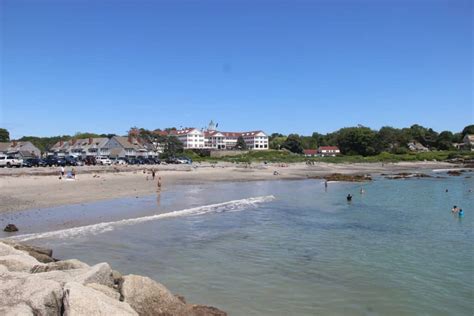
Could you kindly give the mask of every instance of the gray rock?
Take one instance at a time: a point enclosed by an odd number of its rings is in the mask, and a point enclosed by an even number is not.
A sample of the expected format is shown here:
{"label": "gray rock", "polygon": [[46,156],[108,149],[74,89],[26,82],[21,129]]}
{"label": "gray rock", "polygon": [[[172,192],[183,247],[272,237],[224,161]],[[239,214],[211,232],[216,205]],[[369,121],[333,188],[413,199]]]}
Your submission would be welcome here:
{"label": "gray rock", "polygon": [[31,270],[31,273],[38,273],[59,270],[59,271],[63,270],[84,269],[89,268],[90,266],[76,259],[68,259],[70,260],[65,260],[48,263],[47,264],[34,266]]}
{"label": "gray rock", "polygon": [[18,230],[19,229],[15,226],[17,225],[12,224],[8,224],[4,229],[5,232],[17,232]]}
{"label": "gray rock", "polygon": [[191,305],[190,307],[189,305],[190,314],[192,314],[196,316],[227,316],[227,313],[223,311],[211,306],[199,305]]}
{"label": "gray rock", "polygon": [[35,315],[60,315],[62,303],[63,291],[61,285],[57,282],[49,280],[45,280],[34,275],[23,273],[10,272],[1,274],[0,291],[0,305],[3,309],[8,311],[7,316],[11,310],[12,314],[21,310],[25,310],[25,305],[29,306]]}
{"label": "gray rock", "polygon": [[70,282],[65,285],[64,289],[65,293],[63,301],[64,303],[64,316],[68,316],[97,315],[97,316],[104,315],[138,315],[130,306],[129,304],[111,298],[101,292],[95,290],[75,282]]}
{"label": "gray rock", "polygon": [[176,316],[187,315],[191,315],[184,304],[162,285],[147,277],[135,275],[125,275],[123,279],[120,289],[121,294],[126,302],[141,316],[147,315],[166,316],[172,315]]}
{"label": "gray rock", "polygon": [[52,257],[53,252],[52,249],[36,246],[30,245],[23,243],[16,242],[11,240],[2,240],[2,242],[11,246],[18,250],[22,250],[24,251],[31,252],[29,251],[40,253],[50,257]]}
{"label": "gray rock", "polygon": [[83,284],[96,283],[108,286],[113,288],[114,282],[113,275],[111,267],[108,263],[100,263],[93,266],[86,270],[86,273],[80,275],[76,277],[75,281]]}
{"label": "gray rock", "polygon": [[36,259],[20,252],[20,254],[13,254],[0,257],[0,264],[6,267],[9,271],[14,272],[28,272],[35,266],[39,266],[40,264]]}
{"label": "gray rock", "polygon": [[29,316],[29,315],[33,316],[34,312],[31,307],[24,303],[22,303],[12,306],[4,306],[0,307],[0,315],[17,316]]}
{"label": "gray rock", "polygon": [[52,255],[52,250],[46,248],[29,245],[9,240],[2,240],[1,243],[12,247],[18,250],[23,251],[27,253],[31,256],[38,260],[39,262],[46,263],[57,261],[55,259],[51,257]]}
{"label": "gray rock", "polygon": [[56,270],[44,272],[36,273],[32,274],[47,280],[53,280],[62,284],[70,282],[76,282],[81,284],[96,283],[111,287],[114,285],[112,275],[112,271],[110,267],[107,263],[100,263],[89,268],[85,268],[66,270]]}
{"label": "gray rock", "polygon": [[90,283],[86,285],[86,286],[91,288],[97,291],[99,291],[108,296],[118,301],[119,299],[120,301],[120,295],[119,291],[114,288],[111,288],[107,286],[101,284],[95,283]]}

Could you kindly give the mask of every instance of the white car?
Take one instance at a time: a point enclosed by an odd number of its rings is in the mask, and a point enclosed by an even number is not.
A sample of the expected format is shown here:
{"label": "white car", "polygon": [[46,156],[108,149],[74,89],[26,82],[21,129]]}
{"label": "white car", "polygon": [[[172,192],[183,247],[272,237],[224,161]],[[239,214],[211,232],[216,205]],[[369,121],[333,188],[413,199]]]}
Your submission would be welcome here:
{"label": "white car", "polygon": [[112,162],[109,158],[105,157],[97,157],[96,159],[96,163],[100,165],[111,165],[112,163]]}
{"label": "white car", "polygon": [[10,156],[0,155],[0,167],[8,167],[8,168],[12,167],[16,167],[18,168],[22,166],[23,164],[23,159],[19,159],[12,156]]}
{"label": "white car", "polygon": [[123,159],[117,159],[113,161],[114,164],[119,165],[125,165],[128,163]]}

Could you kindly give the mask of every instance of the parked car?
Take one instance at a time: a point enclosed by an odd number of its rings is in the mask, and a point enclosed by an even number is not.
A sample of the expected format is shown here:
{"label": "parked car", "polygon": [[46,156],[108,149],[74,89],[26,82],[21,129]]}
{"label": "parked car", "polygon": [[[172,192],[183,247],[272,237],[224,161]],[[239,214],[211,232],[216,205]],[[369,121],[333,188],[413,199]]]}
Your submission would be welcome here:
{"label": "parked car", "polygon": [[114,164],[119,165],[123,165],[127,164],[127,161],[125,159],[121,158],[118,158],[114,160],[113,163]]}
{"label": "parked car", "polygon": [[111,165],[112,163],[112,161],[107,157],[97,157],[96,160],[97,164],[104,165]]}
{"label": "parked car", "polygon": [[67,156],[64,158],[66,165],[71,166],[77,166],[79,165],[78,161],[75,157],[71,156]]}
{"label": "parked car", "polygon": [[149,158],[148,159],[149,163],[152,164],[160,164],[161,162],[161,160],[159,158],[155,157],[151,157]]}
{"label": "parked car", "polygon": [[66,166],[66,160],[62,157],[52,156],[48,156],[44,161],[45,165],[48,166]]}
{"label": "parked car", "polygon": [[0,167],[6,167],[10,168],[12,167],[16,167],[18,168],[22,166],[23,162],[23,160],[19,158],[16,158],[12,156],[0,155]]}
{"label": "parked car", "polygon": [[179,157],[176,159],[178,164],[190,164],[192,163],[192,159],[191,159],[187,157]]}
{"label": "parked car", "polygon": [[166,159],[166,163],[169,164],[177,164],[178,162],[177,158],[173,157],[169,157]]}
{"label": "parked car", "polygon": [[83,161],[85,165],[96,165],[97,163],[95,157],[91,156],[88,156],[84,158]]}
{"label": "parked car", "polygon": [[29,158],[23,160],[23,167],[37,167],[44,166],[46,165],[44,161],[42,159],[38,158]]}

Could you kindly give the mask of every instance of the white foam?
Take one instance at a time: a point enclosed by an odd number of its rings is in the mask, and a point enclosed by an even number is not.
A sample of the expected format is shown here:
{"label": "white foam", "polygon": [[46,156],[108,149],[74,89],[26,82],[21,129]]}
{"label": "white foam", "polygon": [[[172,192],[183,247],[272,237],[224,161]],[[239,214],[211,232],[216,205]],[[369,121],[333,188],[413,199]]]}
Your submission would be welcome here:
{"label": "white foam", "polygon": [[225,202],[221,203],[202,206],[176,211],[154,215],[116,221],[114,222],[106,222],[54,231],[28,234],[14,236],[9,238],[21,241],[26,241],[35,239],[50,238],[68,238],[91,234],[97,234],[113,230],[116,227],[136,224],[144,222],[168,218],[187,216],[192,216],[215,213],[244,210],[250,207],[253,207],[259,204],[271,201],[275,199],[274,195],[269,195]]}

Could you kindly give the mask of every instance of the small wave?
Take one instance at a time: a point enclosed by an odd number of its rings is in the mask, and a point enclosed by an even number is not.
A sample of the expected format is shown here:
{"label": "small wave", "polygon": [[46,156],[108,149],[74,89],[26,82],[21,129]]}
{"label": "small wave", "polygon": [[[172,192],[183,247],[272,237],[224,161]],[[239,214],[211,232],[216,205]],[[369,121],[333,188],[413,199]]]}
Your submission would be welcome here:
{"label": "small wave", "polygon": [[97,234],[113,230],[116,227],[136,224],[144,222],[168,218],[187,216],[194,216],[212,213],[217,213],[244,210],[262,203],[269,202],[276,198],[272,195],[265,196],[249,198],[202,206],[181,210],[154,215],[116,221],[114,222],[106,222],[95,224],[48,232],[27,234],[10,237],[9,239],[14,239],[20,241],[26,241],[35,239],[50,238],[54,237],[63,238],[77,237],[78,236],[92,234]]}

